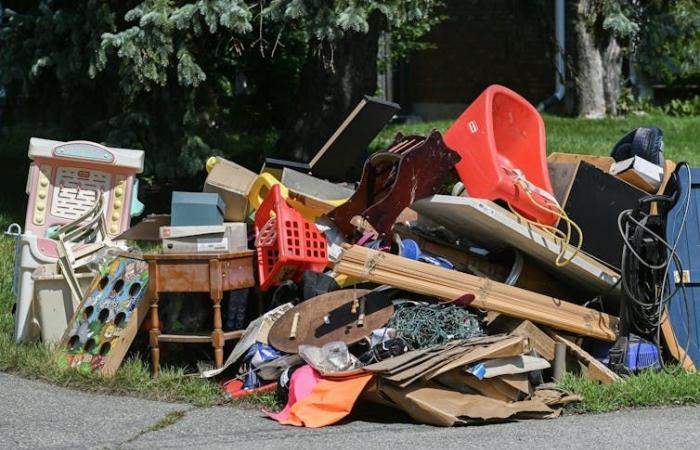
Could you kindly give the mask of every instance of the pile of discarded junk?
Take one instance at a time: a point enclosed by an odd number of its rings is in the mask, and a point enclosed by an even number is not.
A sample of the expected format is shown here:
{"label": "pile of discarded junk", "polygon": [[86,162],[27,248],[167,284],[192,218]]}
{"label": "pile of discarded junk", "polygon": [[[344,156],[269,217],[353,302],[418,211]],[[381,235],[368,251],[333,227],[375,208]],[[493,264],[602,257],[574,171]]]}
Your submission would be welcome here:
{"label": "pile of discarded junk", "polygon": [[[375,402],[402,410],[418,422],[441,426],[492,421],[556,417],[564,405],[581,399],[556,387],[567,371],[605,383],[623,382],[625,376],[674,364],[693,372],[700,361],[698,309],[700,270],[694,266],[700,240],[700,169],[663,159],[663,132],[654,126],[638,128],[613,145],[610,157],[553,153],[547,157],[544,123],[535,108],[513,91],[496,85],[487,88],[443,134],[433,129],[427,136],[398,134],[388,148],[365,157],[370,143],[398,110],[398,105],[366,96],[309,163],[267,159],[259,174],[218,156],[209,159],[203,192],[172,192],[171,214],[147,216],[131,228],[129,219],[144,210],[136,195],[144,160],[143,151],[111,148],[85,141],[59,142],[33,138],[30,143],[29,199],[24,231],[14,224],[8,232],[16,237],[15,312],[17,342],[40,339],[53,348],[62,366],[113,376],[138,335],[147,339],[155,377],[172,343],[197,344],[208,353],[197,365],[203,377],[216,377],[230,398],[277,390],[287,406],[270,416],[282,423],[319,428],[345,418],[358,402]],[[204,314],[205,331],[190,328],[186,319]],[[133,242],[158,241],[150,252],[139,251]]]}

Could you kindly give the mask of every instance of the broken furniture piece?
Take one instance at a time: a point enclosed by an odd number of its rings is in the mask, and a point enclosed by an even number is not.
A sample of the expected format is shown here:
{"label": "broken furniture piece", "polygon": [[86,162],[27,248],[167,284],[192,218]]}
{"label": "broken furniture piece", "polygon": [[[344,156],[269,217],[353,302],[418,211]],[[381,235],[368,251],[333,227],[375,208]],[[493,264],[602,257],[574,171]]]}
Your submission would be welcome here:
{"label": "broken furniture piece", "polygon": [[546,140],[544,124],[539,113],[529,102],[513,91],[500,85],[491,85],[467,108],[445,133],[444,138],[446,144],[460,155],[461,160],[455,167],[469,196],[475,198],[504,201],[519,213],[530,219],[546,225],[553,225],[559,219],[558,206],[553,196],[546,161]]}
{"label": "broken furniture piece", "polygon": [[399,133],[387,150],[370,155],[365,164],[361,181],[354,195],[346,202],[332,211],[328,216],[342,232],[349,236],[353,235],[359,222],[359,229],[372,230],[378,237],[387,238],[396,219],[403,210],[417,200],[434,194],[440,189],[445,178],[454,165],[460,160],[460,156],[444,144],[441,134],[436,130],[432,130],[428,136],[404,136]]}
{"label": "broken furniture piece", "polygon": [[111,377],[120,365],[140,326],[146,315],[148,308],[148,302],[144,297],[149,280],[149,271],[144,261],[130,256],[117,256],[104,267],[87,290],[84,298],[76,310],[70,323],[66,329],[58,349],[57,357],[60,364],[83,370],[100,372],[104,376]]}
{"label": "broken furniture piece", "polygon": [[355,165],[359,165],[366,155],[368,146],[376,136],[400,109],[400,105],[374,97],[364,96],[355,108],[339,126],[322,147],[308,163],[294,162],[268,158],[262,171],[270,173],[278,179],[282,178],[282,168],[288,167],[301,172],[309,172],[315,177],[335,182],[345,182],[352,173]]}
{"label": "broken furniture piece", "polygon": [[319,347],[333,341],[341,341],[349,345],[361,340],[374,330],[384,326],[395,310],[389,297],[385,294],[364,289],[346,289],[327,293],[308,299],[287,312],[275,322],[270,331],[269,342],[275,349],[288,353],[297,353],[299,345],[309,345]]}
{"label": "broken furniture piece", "polygon": [[[214,349],[215,365],[219,369],[223,363],[223,347],[226,340],[240,338],[243,330],[223,332],[222,327],[221,303],[224,292],[255,286],[253,271],[253,251],[213,254],[145,254],[144,258],[148,265],[150,280],[146,302],[150,303],[150,341],[153,370],[154,375],[158,375],[160,368],[160,343],[165,342],[196,343],[211,343]],[[158,304],[162,293],[192,293],[194,292],[209,293],[213,307],[213,329],[210,335],[186,335],[162,334],[159,327]]]}
{"label": "broken furniture piece", "polygon": [[514,287],[494,281],[381,252],[354,245],[345,248],[340,260],[334,267],[334,272],[381,284],[385,284],[420,294],[437,297],[449,301],[453,301],[473,307],[501,313],[516,318],[529,320],[534,323],[605,341],[614,341],[617,337],[617,326],[618,318],[589,308]]}
{"label": "broken furniture piece", "polygon": [[128,228],[131,216],[140,214],[144,206],[137,199],[138,182],[134,176],[143,170],[144,151],[109,148],[96,143],[84,141],[60,142],[31,137],[28,154],[33,161],[30,167],[27,185],[28,203],[24,232],[18,240],[20,258],[16,262],[19,275],[17,280],[14,339],[19,342],[37,338],[40,334],[39,326],[32,312],[34,286],[31,278],[32,272],[42,264],[55,263],[59,257],[58,242],[53,237],[57,228],[80,217],[94,207],[100,197],[104,202],[103,213],[105,217],[107,237],[113,238]]}

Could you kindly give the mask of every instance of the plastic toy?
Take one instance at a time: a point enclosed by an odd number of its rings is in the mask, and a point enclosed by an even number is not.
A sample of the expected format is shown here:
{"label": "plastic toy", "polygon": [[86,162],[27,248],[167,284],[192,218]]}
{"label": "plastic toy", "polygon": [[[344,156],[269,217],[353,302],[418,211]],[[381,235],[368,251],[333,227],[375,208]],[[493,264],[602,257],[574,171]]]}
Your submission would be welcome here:
{"label": "plastic toy", "polygon": [[131,257],[119,256],[100,269],[100,276],[95,279],[86,293],[85,298],[76,311],[61,341],[59,352],[59,361],[71,367],[91,371],[101,371],[104,376],[111,376],[120,364],[148,311],[149,304],[143,300],[145,295],[149,277],[148,267],[145,261]]}
{"label": "plastic toy", "polygon": [[94,206],[99,196],[103,198],[106,229],[107,235],[100,238],[113,237],[128,229],[131,216],[140,214],[144,207],[136,198],[138,186],[135,175],[143,170],[144,151],[110,148],[87,141],[63,142],[31,138],[28,154],[33,161],[30,167],[26,191],[29,196],[24,232],[21,236],[16,233],[19,259],[15,261],[15,290],[16,296],[15,319],[15,341],[20,342],[39,336],[39,324],[33,315],[31,306],[34,296],[34,287],[31,274],[40,265],[56,262],[59,255],[55,233],[61,226],[82,216]]}

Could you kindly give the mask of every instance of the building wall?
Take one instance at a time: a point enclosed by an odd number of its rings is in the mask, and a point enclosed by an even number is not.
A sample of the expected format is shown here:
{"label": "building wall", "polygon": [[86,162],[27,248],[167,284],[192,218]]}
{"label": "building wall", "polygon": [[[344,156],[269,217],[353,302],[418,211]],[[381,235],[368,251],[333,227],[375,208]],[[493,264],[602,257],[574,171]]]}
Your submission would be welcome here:
{"label": "building wall", "polygon": [[548,0],[543,8],[537,6],[538,2],[526,0],[445,0],[447,19],[433,29],[426,40],[433,44],[435,48],[418,52],[406,63],[398,69],[395,96],[399,103],[408,111],[426,120],[454,118],[490,84],[502,84],[518,92],[534,104],[551,95],[554,88],[554,67],[552,54],[554,49],[553,18],[554,1]]}

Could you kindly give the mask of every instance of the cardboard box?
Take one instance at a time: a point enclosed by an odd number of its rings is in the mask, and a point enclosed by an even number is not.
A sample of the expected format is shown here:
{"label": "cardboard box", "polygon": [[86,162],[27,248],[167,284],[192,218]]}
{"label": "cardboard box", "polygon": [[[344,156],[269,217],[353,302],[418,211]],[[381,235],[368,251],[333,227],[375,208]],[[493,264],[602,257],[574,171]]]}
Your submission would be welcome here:
{"label": "cardboard box", "polygon": [[162,241],[162,253],[221,253],[247,250],[247,228],[245,223],[226,223],[218,226],[189,226],[181,227],[165,226],[160,228],[160,237]]}
{"label": "cardboard box", "polygon": [[633,185],[650,193],[656,193],[660,186],[664,176],[664,169],[657,165],[637,156],[632,158],[615,163],[610,169],[609,173]]}
{"label": "cardboard box", "polygon": [[213,167],[206,180],[203,191],[206,192],[219,194],[226,206],[225,219],[228,222],[240,222],[245,220],[248,208],[248,194],[257,174],[241,166],[222,158],[218,157],[217,162]]}
{"label": "cardboard box", "polygon": [[170,224],[172,227],[193,226],[204,226],[223,225],[226,207],[223,201],[219,195],[215,193],[185,192],[180,192],[176,191],[172,193],[171,214],[171,220]]}

